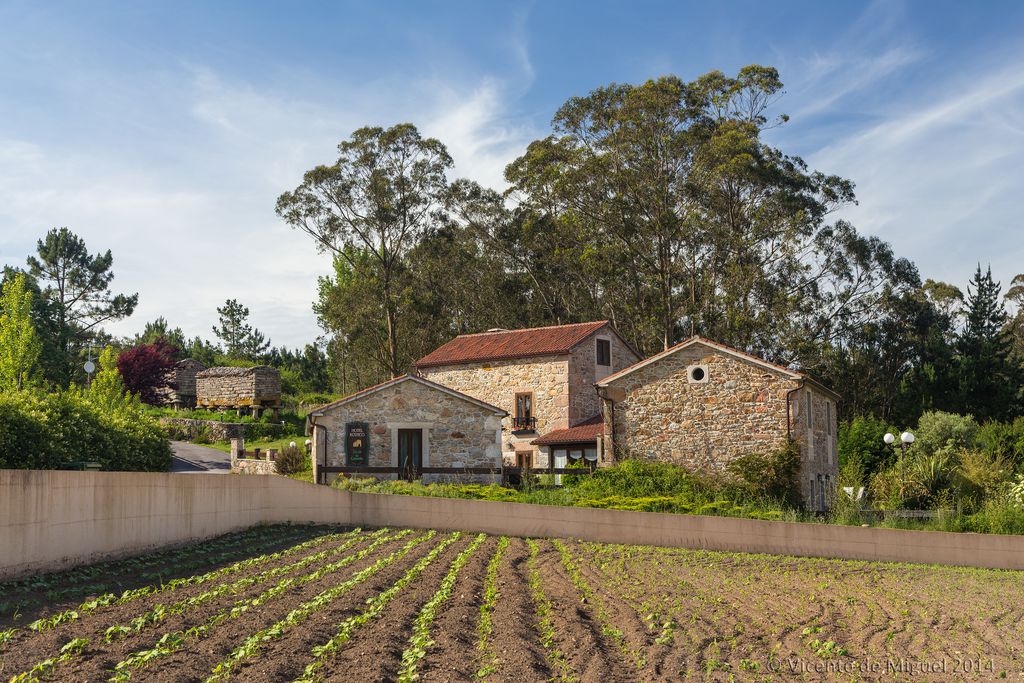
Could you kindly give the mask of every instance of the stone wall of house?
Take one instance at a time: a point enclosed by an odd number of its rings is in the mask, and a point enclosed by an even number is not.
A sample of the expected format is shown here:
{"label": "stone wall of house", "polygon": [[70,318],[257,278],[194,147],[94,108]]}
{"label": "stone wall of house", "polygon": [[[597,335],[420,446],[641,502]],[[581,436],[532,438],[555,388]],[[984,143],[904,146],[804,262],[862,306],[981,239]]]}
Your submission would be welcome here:
{"label": "stone wall of house", "polygon": [[205,370],[196,374],[196,404],[201,407],[225,407],[234,408],[260,406],[278,406],[281,398],[281,385],[280,374],[277,369],[265,366],[249,368],[218,367]]}
{"label": "stone wall of house", "polygon": [[799,445],[803,457],[800,478],[801,495],[808,506],[814,509],[822,509],[829,507],[838,479],[837,407],[834,399],[811,385],[805,385],[803,389],[793,395],[791,402],[793,431],[793,437]]}
{"label": "stone wall of house", "polygon": [[[510,414],[505,418],[502,445],[503,456],[508,464],[515,464],[516,450],[536,453],[536,447],[529,443],[538,436],[554,429],[569,427],[569,376],[570,358],[567,354],[510,360],[500,360],[468,364],[423,368],[420,372],[423,377],[503,409]],[[536,433],[512,435],[512,418],[515,414],[515,394],[524,392],[534,392],[533,415],[536,419]]]}
{"label": "stone wall of house", "polygon": [[[571,426],[596,415],[601,411],[600,399],[594,386],[595,382],[636,363],[639,359],[622,341],[615,333],[599,333],[581,343],[574,348],[570,357],[569,368],[569,421]],[[611,367],[597,366],[596,343],[599,338],[608,339],[611,345]]]}
{"label": "stone wall of house", "polygon": [[[797,387],[799,383],[751,363],[718,353],[709,347],[695,344],[625,376],[612,385],[625,390],[626,398],[605,411],[606,421],[614,412],[614,439],[611,448],[614,459],[632,458],[671,462],[693,469],[722,471],[731,460],[750,453],[768,453],[785,445],[787,436],[787,392]],[[688,369],[692,364],[706,366],[707,382],[690,383]]]}
{"label": "stone wall of house", "polygon": [[[393,448],[398,429],[423,429],[424,466],[447,467],[500,467],[501,416],[488,409],[440,390],[409,380],[374,392],[339,406],[325,408],[323,416],[315,417],[316,425],[326,427],[326,445],[313,444],[313,453],[324,453],[327,466],[345,465],[345,427],[348,422],[365,422],[369,424],[370,451],[368,462],[370,466],[397,466],[397,447]],[[322,438],[325,430],[313,429],[314,441]]]}

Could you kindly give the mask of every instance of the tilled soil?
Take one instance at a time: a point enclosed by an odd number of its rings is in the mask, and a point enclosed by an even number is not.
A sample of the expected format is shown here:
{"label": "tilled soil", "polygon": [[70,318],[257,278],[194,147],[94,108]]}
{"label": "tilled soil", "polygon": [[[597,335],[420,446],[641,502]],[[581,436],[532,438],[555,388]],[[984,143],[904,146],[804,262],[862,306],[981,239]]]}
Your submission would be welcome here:
{"label": "tilled soil", "polygon": [[[570,571],[555,544],[541,539],[534,563],[551,610],[552,639],[542,643],[536,602],[529,586],[529,548],[523,539],[512,539],[499,561],[490,654],[480,649],[479,624],[487,566],[499,542],[492,536],[478,547],[457,576],[451,596],[439,606],[417,674],[425,681],[470,681],[487,665],[486,680],[528,683],[560,677],[564,671],[548,661],[553,651],[562,654],[566,678],[581,681],[773,680],[949,680],[1024,679],[1024,573],[766,556],[564,542],[578,574]],[[20,627],[8,639],[0,628],[1,679],[6,679],[48,658],[59,658],[61,647],[75,637],[89,640],[82,652],[59,663],[45,675],[50,681],[107,681],[114,666],[131,653],[153,647],[164,634],[185,631],[262,594],[286,577],[298,580],[275,598],[219,623],[202,638],[186,638],[181,648],[133,671],[132,680],[167,682],[201,681],[251,635],[276,624],[303,603],[344,582],[429,532],[361,532],[358,536],[330,538],[337,528],[274,528],[241,559],[296,546],[319,533],[323,540],[289,555],[223,575],[211,581],[97,609],[40,634]],[[419,561],[452,535],[440,531],[314,611],[304,620],[262,641],[257,651],[234,666],[232,681],[293,681],[314,658],[314,648],[332,638],[344,621],[362,613],[372,599],[396,584]],[[397,680],[417,615],[438,589],[456,557],[474,540],[469,533],[457,537],[374,618],[362,624],[318,671],[324,680],[371,682]],[[218,587],[285,567],[328,550],[336,550],[301,567],[221,594],[109,643],[103,637],[109,625],[125,625],[154,607],[199,597]],[[203,566],[202,549],[165,556],[199,574],[226,564],[222,550],[204,550],[220,558]],[[315,580],[300,583],[319,568],[357,554],[383,539],[369,554]],[[76,600],[41,606],[39,614],[55,614]],[[110,587],[130,581],[129,573],[110,571]],[[152,556],[140,559],[138,566],[159,566]]]}
{"label": "tilled soil", "polygon": [[336,530],[322,525],[274,525],[263,526],[136,558],[131,563],[121,560],[102,563],[86,568],[91,575],[81,576],[81,571],[76,569],[39,576],[42,587],[21,586],[24,582],[17,581],[0,585],[0,629],[23,626],[41,617],[68,609],[73,609],[83,602],[107,592],[119,594],[126,590],[183,577],[202,574],[256,555],[272,553]]}

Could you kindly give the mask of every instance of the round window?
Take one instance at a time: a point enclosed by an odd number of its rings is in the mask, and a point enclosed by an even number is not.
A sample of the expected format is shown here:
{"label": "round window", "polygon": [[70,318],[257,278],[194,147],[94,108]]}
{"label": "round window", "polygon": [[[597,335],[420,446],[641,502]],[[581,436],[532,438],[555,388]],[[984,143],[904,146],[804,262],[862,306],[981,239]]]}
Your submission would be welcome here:
{"label": "round window", "polygon": [[700,367],[696,367],[691,370],[691,379],[696,382],[700,382],[704,380],[705,376],[705,370]]}

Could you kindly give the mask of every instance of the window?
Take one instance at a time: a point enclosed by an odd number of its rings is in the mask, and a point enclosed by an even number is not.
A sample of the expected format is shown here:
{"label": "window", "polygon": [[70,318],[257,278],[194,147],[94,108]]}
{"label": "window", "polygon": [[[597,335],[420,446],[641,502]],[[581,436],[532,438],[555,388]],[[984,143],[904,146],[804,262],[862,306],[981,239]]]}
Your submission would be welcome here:
{"label": "window", "polygon": [[518,418],[522,418],[527,419],[532,417],[532,402],[533,396],[532,392],[525,392],[515,394],[515,416]]}
{"label": "window", "polygon": [[694,365],[687,368],[687,378],[689,383],[706,383],[708,380],[708,367],[705,365]]}
{"label": "window", "polygon": [[515,394],[515,411],[512,419],[513,423],[513,431],[529,431],[535,429],[536,422],[532,413],[533,397],[533,392],[521,392]]}
{"label": "window", "polygon": [[596,345],[597,365],[606,367],[611,365],[611,344],[610,340],[600,338],[596,340]]}

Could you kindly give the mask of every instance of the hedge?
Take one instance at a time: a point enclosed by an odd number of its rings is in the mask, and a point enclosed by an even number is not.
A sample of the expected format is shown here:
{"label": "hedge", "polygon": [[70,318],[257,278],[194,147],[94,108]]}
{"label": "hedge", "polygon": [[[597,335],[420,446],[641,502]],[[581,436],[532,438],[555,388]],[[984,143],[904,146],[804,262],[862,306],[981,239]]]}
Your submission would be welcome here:
{"label": "hedge", "polygon": [[126,398],[120,405],[103,408],[92,403],[83,392],[74,389],[57,393],[26,391],[0,394],[0,468],[19,469],[62,469],[75,462],[91,461],[100,463],[103,470],[124,471],[168,471],[171,463],[171,445],[156,420],[145,414],[138,402]]}

